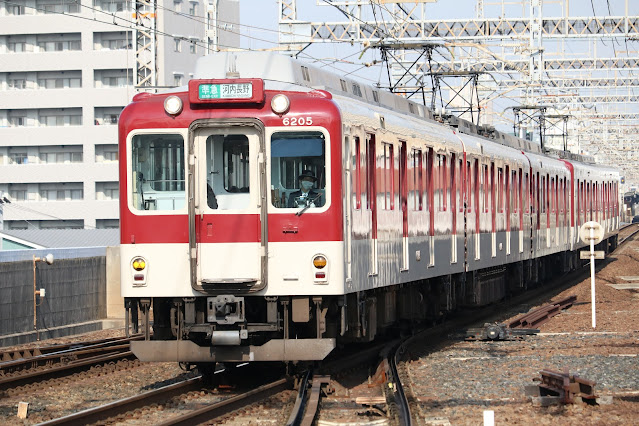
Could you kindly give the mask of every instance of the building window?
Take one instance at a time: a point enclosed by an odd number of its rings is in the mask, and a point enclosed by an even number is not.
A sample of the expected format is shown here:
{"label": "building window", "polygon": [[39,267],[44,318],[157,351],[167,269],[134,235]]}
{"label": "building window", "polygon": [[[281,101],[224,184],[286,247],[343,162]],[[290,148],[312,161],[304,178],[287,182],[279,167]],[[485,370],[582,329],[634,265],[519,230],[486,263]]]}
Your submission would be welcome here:
{"label": "building window", "polygon": [[26,50],[26,43],[24,42],[9,42],[8,45],[8,51],[14,53],[18,53],[25,52]]}
{"label": "building window", "polygon": [[183,83],[183,75],[181,74],[174,74],[174,86],[181,86]]}
{"label": "building window", "polygon": [[191,41],[190,44],[190,52],[191,54],[195,54],[197,50],[196,49],[196,43],[195,41]]}
{"label": "building window", "polygon": [[25,9],[23,5],[10,4],[6,4],[6,9],[8,14],[11,15],[24,15],[25,13]]}
{"label": "building window", "polygon": [[118,147],[115,143],[110,145],[95,145],[95,162],[99,163],[118,162]]}
{"label": "building window", "polygon": [[26,121],[26,117],[22,116],[13,116],[8,118],[9,126],[10,127],[14,127],[25,126]]}
{"label": "building window", "polygon": [[189,14],[192,16],[196,16],[197,14],[197,4],[195,3],[191,3],[189,10]]}
{"label": "building window", "polygon": [[11,89],[26,89],[26,79],[20,78],[22,79],[9,79],[8,82],[8,88]]}
{"label": "building window", "polygon": [[130,10],[132,7],[130,2],[122,0],[94,0],[93,5],[98,9],[105,12],[121,12],[126,10]]}
{"label": "building window", "polygon": [[59,184],[41,184],[39,192],[41,202],[42,201],[60,201],[83,200],[83,191],[81,183],[76,183],[74,184],[67,184],[66,186],[74,185],[75,187],[63,187]]}
{"label": "building window", "polygon": [[181,13],[182,11],[182,1],[180,0],[178,1],[174,1],[174,6],[173,8],[176,13]]}
{"label": "building window", "polygon": [[5,225],[8,229],[13,230],[24,230],[28,229],[28,224],[24,221],[4,221]]}
{"label": "building window", "polygon": [[81,78],[63,78],[38,78],[38,89],[51,89],[74,88],[81,88]]}
{"label": "building window", "polygon": [[39,126],[75,126],[82,125],[82,115],[47,115],[43,114],[39,116]]}
{"label": "building window", "polygon": [[117,219],[97,219],[96,222],[96,228],[99,229],[118,229],[119,227],[119,220]]}
{"label": "building window", "polygon": [[174,51],[177,52],[181,52],[181,39],[177,38],[174,38],[175,48],[174,46]]}
{"label": "building window", "polygon": [[50,3],[51,0],[47,0],[45,1],[36,1],[36,7],[39,13],[43,12],[46,13],[64,14],[65,13],[80,13],[80,4],[78,1],[77,3],[71,0],[66,1],[62,0],[54,0]]}
{"label": "building window", "polygon": [[17,153],[10,153],[9,156],[9,163],[12,164],[27,164],[28,162],[28,157],[26,152],[19,152]]}
{"label": "building window", "polygon": [[[83,159],[83,153],[78,151],[72,152],[59,152],[41,152],[39,155],[40,163],[45,164],[53,164],[76,163],[81,163]],[[63,149],[59,147],[58,149]]]}
{"label": "building window", "polygon": [[37,41],[37,46],[41,52],[50,52],[73,51],[77,51],[81,50],[81,41],[79,38],[79,34],[74,34],[72,35],[78,39],[60,40],[50,40],[54,35],[50,34],[46,34],[41,36],[43,37]]}
{"label": "building window", "polygon": [[12,201],[16,202],[21,201],[26,201],[27,199],[27,191],[22,189],[18,190],[13,190],[13,189],[9,191],[9,193],[12,200]]}
{"label": "building window", "polygon": [[96,182],[96,189],[95,193],[96,197],[96,200],[119,200],[119,187],[118,182]]}

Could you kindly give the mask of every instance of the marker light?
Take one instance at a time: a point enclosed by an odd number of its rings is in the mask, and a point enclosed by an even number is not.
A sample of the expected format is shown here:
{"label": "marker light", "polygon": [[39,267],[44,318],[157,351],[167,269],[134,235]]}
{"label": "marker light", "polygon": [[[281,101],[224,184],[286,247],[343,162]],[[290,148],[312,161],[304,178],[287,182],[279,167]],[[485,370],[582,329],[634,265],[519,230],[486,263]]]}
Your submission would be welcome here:
{"label": "marker light", "polygon": [[144,259],[140,257],[136,258],[135,258],[132,263],[132,267],[137,271],[141,271],[145,269],[146,265],[146,263]]}
{"label": "marker light", "polygon": [[165,99],[164,104],[164,108],[167,113],[171,115],[177,115],[182,112],[183,104],[181,99],[177,96],[170,96]]}
{"label": "marker light", "polygon": [[317,269],[321,269],[325,267],[327,263],[327,261],[325,257],[321,255],[316,255],[313,260],[313,264]]}
{"label": "marker light", "polygon": [[272,98],[271,103],[271,107],[273,111],[277,114],[283,114],[288,111],[290,106],[290,102],[289,98],[285,95],[281,94],[277,94]]}

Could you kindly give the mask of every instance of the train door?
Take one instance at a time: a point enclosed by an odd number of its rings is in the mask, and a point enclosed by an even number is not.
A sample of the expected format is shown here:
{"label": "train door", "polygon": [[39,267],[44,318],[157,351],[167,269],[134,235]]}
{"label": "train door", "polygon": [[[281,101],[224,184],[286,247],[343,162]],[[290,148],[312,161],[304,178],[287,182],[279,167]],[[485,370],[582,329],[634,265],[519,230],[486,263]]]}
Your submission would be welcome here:
{"label": "train door", "polygon": [[371,254],[370,258],[371,262],[370,269],[370,274],[374,275],[378,274],[377,246],[377,185],[376,181],[377,175],[376,146],[375,134],[367,134],[366,149],[366,156],[367,186],[368,190],[367,195],[367,207],[371,213]]}
{"label": "train door", "polygon": [[[511,188],[511,180],[510,166],[506,165],[505,168],[504,178],[505,180],[505,191],[503,192],[504,200],[504,205],[506,224],[506,254],[507,256],[511,254],[511,200],[511,196],[510,192]],[[500,183],[501,186],[501,180]]]}
{"label": "train door", "polygon": [[[343,180],[345,189],[343,194],[344,198],[344,253],[344,257],[346,261],[346,281],[352,280],[352,233],[353,209],[361,206],[361,182],[358,182],[360,166],[359,164],[360,138],[354,135],[352,137],[348,129],[344,128],[343,132],[344,136],[344,143],[342,144],[344,148],[343,159],[344,157],[344,173]],[[353,188],[360,188],[358,193],[354,194]],[[355,187],[353,184],[353,176],[356,181]],[[352,201],[355,197],[355,206]]]}
{"label": "train door", "polygon": [[473,187],[472,192],[474,195],[474,205],[475,241],[475,260],[480,260],[480,238],[481,234],[480,221],[480,193],[483,198],[483,194],[480,190],[480,179],[484,176],[480,171],[480,164],[478,159],[474,159],[473,178]]}
{"label": "train door", "polygon": [[[524,186],[523,169],[520,167],[517,174],[518,178],[518,182],[516,184],[518,188],[518,198],[516,201],[518,208],[519,238],[519,254],[524,252],[523,240],[524,222],[524,202],[526,195]],[[526,181],[528,177],[526,173]]]}
{"label": "train door", "polygon": [[496,257],[496,215],[497,211],[496,200],[496,192],[497,190],[495,182],[495,163],[491,161],[490,169],[490,173],[488,183],[489,192],[490,196],[490,207],[491,229],[491,255],[493,258]]}
{"label": "train door", "polygon": [[450,209],[452,217],[451,236],[451,263],[457,263],[457,189],[457,177],[459,173],[458,168],[457,157],[456,153],[452,153],[450,163]]}
{"label": "train door", "polygon": [[195,290],[215,293],[221,291],[253,291],[266,287],[267,271],[267,225],[266,204],[260,201],[266,199],[263,130],[259,124],[251,120],[239,122],[205,122],[192,126],[188,149],[189,215],[189,241],[191,264],[191,283]]}
{"label": "train door", "polygon": [[408,243],[408,166],[407,145],[406,141],[400,141],[400,163],[399,167],[400,201],[402,212],[402,265],[401,270],[408,270],[409,266],[409,258],[408,254],[409,250]]}

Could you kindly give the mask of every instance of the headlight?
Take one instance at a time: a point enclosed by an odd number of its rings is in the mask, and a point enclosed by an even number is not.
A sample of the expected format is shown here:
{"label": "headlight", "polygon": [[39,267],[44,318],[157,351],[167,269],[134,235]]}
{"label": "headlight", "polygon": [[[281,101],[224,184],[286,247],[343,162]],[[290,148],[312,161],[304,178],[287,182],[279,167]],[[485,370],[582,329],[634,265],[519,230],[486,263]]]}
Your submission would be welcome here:
{"label": "headlight", "polygon": [[135,271],[140,271],[144,270],[146,266],[146,262],[143,258],[139,257],[133,259],[132,264],[133,269],[137,270]]}
{"label": "headlight", "polygon": [[325,267],[327,263],[327,259],[323,256],[322,255],[318,255],[313,258],[313,264],[317,269],[321,269]]}
{"label": "headlight", "polygon": [[181,113],[183,106],[182,99],[177,96],[170,96],[165,99],[164,104],[164,108],[167,113],[171,115],[177,115]]}
{"label": "headlight", "polygon": [[290,102],[289,98],[285,95],[281,94],[277,94],[272,98],[271,103],[271,107],[273,111],[277,114],[283,114],[287,112],[290,106]]}

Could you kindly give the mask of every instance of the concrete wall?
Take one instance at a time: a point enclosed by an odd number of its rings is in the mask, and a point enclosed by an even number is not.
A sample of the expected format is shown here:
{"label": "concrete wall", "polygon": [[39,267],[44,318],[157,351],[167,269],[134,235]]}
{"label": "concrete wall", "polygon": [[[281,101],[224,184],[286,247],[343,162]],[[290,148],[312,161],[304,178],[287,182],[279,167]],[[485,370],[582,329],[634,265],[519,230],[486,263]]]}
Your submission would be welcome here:
{"label": "concrete wall", "polygon": [[120,249],[118,245],[117,247],[107,247],[106,256],[106,317],[110,319],[120,319],[124,318],[125,314],[123,298],[120,295]]}
{"label": "concrete wall", "polygon": [[[107,319],[122,318],[124,314],[122,300],[119,296],[119,247],[106,249],[106,255],[98,256],[70,258],[56,258],[51,266],[41,262],[36,262],[35,280],[35,289],[45,289],[45,297],[36,296],[36,319],[37,333],[34,327],[34,285],[33,254],[30,260],[0,261],[0,346],[14,345],[35,340],[38,336],[43,339],[98,330],[103,328],[103,321]],[[25,254],[33,253],[37,256],[45,256],[38,250],[24,250]]]}

